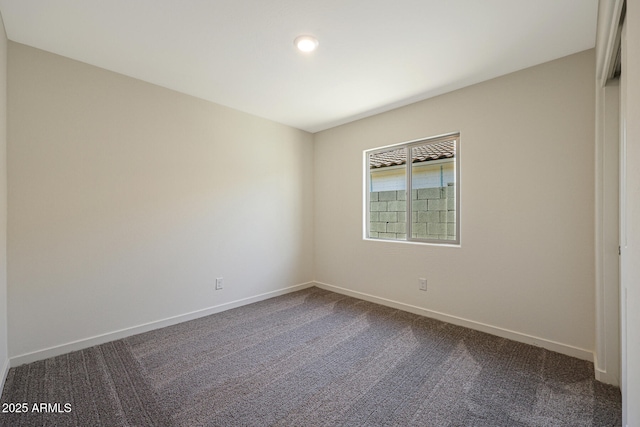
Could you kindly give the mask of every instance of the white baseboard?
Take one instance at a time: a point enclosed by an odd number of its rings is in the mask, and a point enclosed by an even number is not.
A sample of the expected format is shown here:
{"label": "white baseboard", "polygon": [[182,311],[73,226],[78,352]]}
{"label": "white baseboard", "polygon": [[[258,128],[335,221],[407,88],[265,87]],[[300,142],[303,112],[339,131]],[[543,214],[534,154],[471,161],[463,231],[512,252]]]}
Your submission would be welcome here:
{"label": "white baseboard", "polygon": [[510,330],[462,318],[392,300],[319,282],[314,282],[315,286],[327,290],[361,299],[405,311],[475,330],[487,333],[519,342],[529,344],[547,349],[556,352],[577,358],[593,362],[593,352],[588,350]]}
{"label": "white baseboard", "polygon": [[603,383],[612,385],[620,388],[620,384],[618,378],[607,373],[606,371],[602,371],[598,369],[595,369],[595,379]]}
{"label": "white baseboard", "polygon": [[2,395],[7,376],[10,368],[10,360],[11,359],[7,358],[2,369],[0,381],[0,396]]}
{"label": "white baseboard", "polygon": [[140,325],[103,334],[32,352],[12,357],[7,364],[7,372],[9,367],[15,367],[24,364],[57,356],[71,352],[84,349],[134,335],[192,320],[274,297],[297,291],[314,286],[314,282],[309,282],[300,284],[229,302],[199,310],[151,322]]}
{"label": "white baseboard", "polygon": [[594,352],[594,367],[595,377],[598,381],[615,386],[620,387],[620,379],[617,375],[613,375],[605,369],[599,368],[600,362],[597,356],[597,352]]}
{"label": "white baseboard", "polygon": [[594,355],[591,351],[529,335],[435,311],[388,299],[320,282],[309,282],[249,297],[148,323],[107,333],[12,357],[5,365],[3,372],[2,385],[10,367],[14,367],[24,364],[57,356],[134,335],[195,319],[267,299],[314,286],[327,290],[365,300],[431,318],[520,342],[533,345],[581,359],[593,362]]}

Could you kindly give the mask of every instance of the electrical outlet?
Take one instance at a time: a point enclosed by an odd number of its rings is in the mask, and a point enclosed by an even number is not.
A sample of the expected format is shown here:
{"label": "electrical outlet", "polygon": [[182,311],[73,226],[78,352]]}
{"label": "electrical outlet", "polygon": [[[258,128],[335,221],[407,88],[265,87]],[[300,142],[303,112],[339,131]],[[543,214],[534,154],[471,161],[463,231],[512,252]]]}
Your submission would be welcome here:
{"label": "electrical outlet", "polygon": [[419,290],[423,291],[427,291],[427,279],[425,278],[419,278]]}
{"label": "electrical outlet", "polygon": [[215,288],[216,290],[220,290],[223,289],[223,278],[221,277],[217,278],[216,277]]}

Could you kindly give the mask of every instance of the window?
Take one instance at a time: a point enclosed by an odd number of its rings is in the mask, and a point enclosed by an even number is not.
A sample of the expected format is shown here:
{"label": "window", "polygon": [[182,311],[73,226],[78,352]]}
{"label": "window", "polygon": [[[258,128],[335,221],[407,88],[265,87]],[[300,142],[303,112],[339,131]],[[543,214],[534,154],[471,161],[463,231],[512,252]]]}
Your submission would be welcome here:
{"label": "window", "polygon": [[[451,244],[460,244],[459,209],[460,191],[459,178],[460,174],[459,133],[413,141],[389,147],[365,151],[366,184],[365,221],[366,226],[365,238]],[[411,196],[407,197],[407,188],[411,189]]]}

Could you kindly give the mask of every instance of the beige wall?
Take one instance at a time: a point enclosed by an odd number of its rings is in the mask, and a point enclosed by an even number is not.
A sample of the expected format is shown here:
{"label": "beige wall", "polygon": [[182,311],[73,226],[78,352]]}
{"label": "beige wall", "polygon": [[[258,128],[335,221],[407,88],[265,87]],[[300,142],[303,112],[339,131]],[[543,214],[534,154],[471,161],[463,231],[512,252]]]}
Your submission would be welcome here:
{"label": "beige wall", "polygon": [[[592,357],[594,334],[594,96],[595,66],[593,49],[425,101],[315,134],[315,279],[344,291],[370,295],[378,300],[429,311],[445,319],[538,344],[584,358]],[[461,192],[461,247],[444,247],[363,240],[363,150],[460,130]],[[429,292],[418,292],[418,277],[428,278]]]}
{"label": "beige wall", "polygon": [[[312,281],[313,185],[313,151],[311,134],[42,51],[9,42],[9,177],[8,227],[10,356],[20,356],[164,319]],[[225,289],[214,292],[215,277],[224,277]]]}
{"label": "beige wall", "polygon": [[7,334],[7,163],[6,159],[7,147],[7,114],[6,110],[7,106],[7,40],[4,25],[0,15],[0,393],[4,384],[4,377],[7,373],[9,365],[7,342],[8,341]]}

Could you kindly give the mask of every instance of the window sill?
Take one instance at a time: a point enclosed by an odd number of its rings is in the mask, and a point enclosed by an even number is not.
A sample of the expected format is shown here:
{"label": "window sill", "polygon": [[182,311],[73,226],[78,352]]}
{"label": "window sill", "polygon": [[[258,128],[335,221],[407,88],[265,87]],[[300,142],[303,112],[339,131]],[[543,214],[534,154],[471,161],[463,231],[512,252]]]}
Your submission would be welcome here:
{"label": "window sill", "polygon": [[461,243],[437,243],[433,242],[411,241],[402,240],[384,239],[380,239],[364,237],[363,239],[364,241],[377,242],[387,243],[404,244],[424,246],[438,247],[457,248],[461,248]]}

